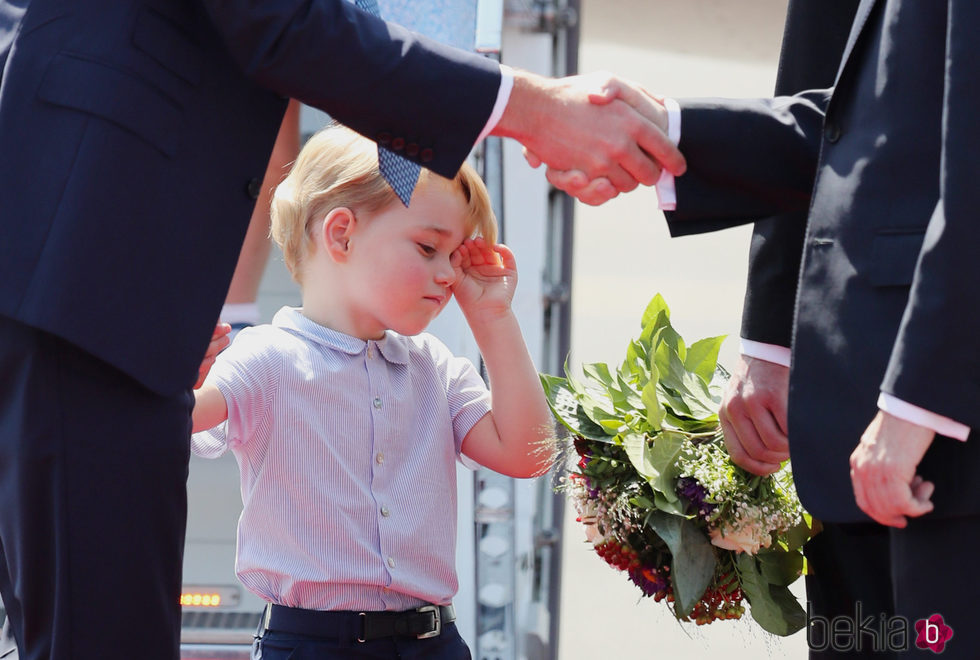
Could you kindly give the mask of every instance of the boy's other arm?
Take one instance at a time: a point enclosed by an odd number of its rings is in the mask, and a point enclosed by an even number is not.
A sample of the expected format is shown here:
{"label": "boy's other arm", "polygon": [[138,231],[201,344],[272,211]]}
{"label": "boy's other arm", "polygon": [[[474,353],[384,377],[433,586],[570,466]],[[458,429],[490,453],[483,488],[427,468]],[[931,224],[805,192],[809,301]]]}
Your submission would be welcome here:
{"label": "boy's other arm", "polygon": [[516,263],[509,249],[500,245],[490,248],[479,239],[475,242],[467,241],[462,250],[460,272],[464,281],[458,276],[456,287],[457,298],[480,349],[490,377],[493,410],[474,425],[463,440],[462,451],[466,456],[487,467],[505,475],[523,478],[544,474],[553,464],[553,454],[549,442],[554,435],[554,423],[543,392],[538,375],[527,349],[517,320],[509,305],[516,277]]}
{"label": "boy's other arm", "polygon": [[227,406],[223,396],[216,386],[212,384],[205,385],[205,380],[218,354],[230,344],[228,336],[231,330],[231,325],[218,321],[200,367],[198,380],[194,387],[195,405],[192,413],[193,433],[212,428],[223,422],[227,419]]}
{"label": "boy's other arm", "polygon": [[192,413],[193,433],[210,429],[227,420],[228,416],[227,405],[223,395],[216,385],[206,382],[202,387],[194,391],[195,399],[195,405]]}

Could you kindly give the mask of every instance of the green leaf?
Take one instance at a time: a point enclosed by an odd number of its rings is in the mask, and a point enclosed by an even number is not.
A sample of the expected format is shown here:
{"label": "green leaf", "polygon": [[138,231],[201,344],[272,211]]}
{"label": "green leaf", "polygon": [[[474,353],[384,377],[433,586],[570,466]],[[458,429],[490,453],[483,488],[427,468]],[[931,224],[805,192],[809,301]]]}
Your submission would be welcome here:
{"label": "green leaf", "polygon": [[668,416],[673,412],[673,417],[678,423],[678,428],[685,428],[686,422],[681,419],[684,418],[693,419],[693,414],[684,398],[672,390],[664,386],[663,382],[658,382],[658,394],[668,410]]}
{"label": "green leaf", "polygon": [[642,495],[638,495],[630,499],[631,504],[632,504],[636,507],[649,510],[655,508],[655,503],[646,497]]}
{"label": "green leaf", "polygon": [[601,383],[608,388],[613,386],[613,380],[607,365],[603,363],[589,363],[582,366],[583,372]]}
{"label": "green leaf", "polygon": [[788,550],[796,550],[802,547],[809,539],[812,536],[813,532],[804,518],[798,524],[787,530],[784,536]]}
{"label": "green leaf", "polygon": [[647,355],[647,349],[637,341],[631,341],[627,348],[627,356],[620,370],[631,374],[640,375],[646,373]]}
{"label": "green leaf", "polygon": [[684,359],[685,368],[699,376],[706,385],[712,381],[717,364],[717,360],[720,348],[726,336],[715,337],[702,339],[690,346]]}
{"label": "green leaf", "polygon": [[683,435],[673,432],[665,432],[657,435],[651,444],[646,436],[638,434],[628,434],[623,437],[623,448],[637,472],[646,478],[655,492],[661,493],[670,502],[678,500],[674,485],[677,476],[676,460],[683,447],[685,440]]}
{"label": "green leaf", "polygon": [[640,392],[632,385],[624,379],[621,375],[617,374],[617,379],[621,391],[625,394],[626,403],[635,411],[642,411],[645,407]]}
{"label": "green leaf", "polygon": [[568,386],[575,395],[586,416],[597,424],[601,424],[603,420],[618,420],[620,425],[622,424],[621,416],[617,413],[607,390],[600,390],[587,387],[569,375],[565,380]]}
{"label": "green leaf", "polygon": [[657,384],[656,386],[657,375],[653,374],[651,379],[644,387],[641,394],[641,402],[646,414],[646,419],[653,432],[661,430],[663,420],[666,413],[666,409],[657,394]]}
{"label": "green leaf", "polygon": [[641,328],[645,329],[662,314],[669,323],[669,318],[670,310],[664,298],[658,292],[648,304],[643,314],[641,322]]}
{"label": "green leaf", "polygon": [[598,424],[610,435],[617,435],[623,432],[628,428],[621,419],[613,418],[608,419],[601,419]]}
{"label": "green leaf", "polygon": [[714,551],[705,533],[694,523],[686,518],[655,511],[648,516],[646,522],[667,545],[672,554],[671,575],[675,598],[675,610],[678,617],[687,615],[701,598],[712,580],[716,566],[716,559]]}
{"label": "green leaf", "polygon": [[768,583],[772,585],[787,586],[793,583],[801,574],[803,566],[803,555],[798,551],[786,552],[779,550],[770,550],[757,553],[757,559],[763,576]]}
{"label": "green leaf", "polygon": [[[698,420],[703,420],[717,415],[719,404],[713,400],[708,390],[707,384],[697,375],[687,370],[681,357],[667,343],[662,343],[657,349],[653,359],[651,367],[655,365],[659,372],[661,385],[683,401],[690,412],[691,417]],[[675,409],[675,412],[683,412]]]}
{"label": "green leaf", "polygon": [[673,501],[667,499],[662,493],[655,491],[654,494],[654,504],[657,509],[666,513],[679,516],[686,516],[683,503],[680,499],[675,497]]}
{"label": "green leaf", "polygon": [[670,324],[668,317],[661,313],[651,324],[645,327],[638,340],[640,344],[647,348],[648,352],[652,352],[661,345],[666,344],[681,356],[682,361],[686,353],[686,349],[684,340],[674,329]]}
{"label": "green leaf", "polygon": [[785,586],[771,585],[763,575],[754,556],[744,553],[737,554],[736,564],[742,588],[751,607],[751,614],[761,627],[774,634],[784,636],[793,634],[805,625],[806,615],[796,598]]}
{"label": "green leaf", "polygon": [[610,438],[601,427],[586,416],[574,392],[568,387],[566,379],[546,374],[539,374],[549,406],[558,421],[573,434],[589,439],[609,442]]}

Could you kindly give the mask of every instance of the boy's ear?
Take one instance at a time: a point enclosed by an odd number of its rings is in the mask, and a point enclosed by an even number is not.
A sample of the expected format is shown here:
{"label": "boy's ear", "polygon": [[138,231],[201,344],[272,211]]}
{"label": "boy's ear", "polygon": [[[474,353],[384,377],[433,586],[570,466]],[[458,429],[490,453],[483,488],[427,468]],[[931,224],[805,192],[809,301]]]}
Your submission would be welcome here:
{"label": "boy's ear", "polygon": [[352,211],[345,207],[339,207],[330,211],[322,224],[320,239],[327,253],[336,262],[341,263],[345,261],[349,255],[351,247],[351,238],[356,226],[356,219]]}

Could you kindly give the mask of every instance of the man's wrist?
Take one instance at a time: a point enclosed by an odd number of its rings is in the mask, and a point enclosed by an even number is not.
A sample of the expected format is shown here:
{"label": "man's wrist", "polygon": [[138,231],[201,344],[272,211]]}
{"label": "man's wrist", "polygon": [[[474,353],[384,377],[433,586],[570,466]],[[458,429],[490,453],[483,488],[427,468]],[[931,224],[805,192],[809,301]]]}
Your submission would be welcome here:
{"label": "man's wrist", "polygon": [[518,69],[510,69],[510,88],[505,105],[498,120],[488,133],[495,136],[511,138],[523,143],[537,132],[535,108],[539,105],[548,79],[533,73]]}

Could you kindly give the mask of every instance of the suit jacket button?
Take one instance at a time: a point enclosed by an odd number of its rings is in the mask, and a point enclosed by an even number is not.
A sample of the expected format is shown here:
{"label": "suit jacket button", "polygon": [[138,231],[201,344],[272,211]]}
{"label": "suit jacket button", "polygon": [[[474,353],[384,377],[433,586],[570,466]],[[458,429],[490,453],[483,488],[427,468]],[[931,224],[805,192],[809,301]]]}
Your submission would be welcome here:
{"label": "suit jacket button", "polygon": [[246,185],[246,194],[253,200],[257,200],[260,194],[262,179],[254,177],[249,179]]}
{"label": "suit jacket button", "polygon": [[421,162],[427,163],[432,161],[434,158],[434,152],[432,148],[428,147],[421,149],[419,159],[420,157]]}
{"label": "suit jacket button", "polygon": [[828,141],[832,143],[836,143],[839,139],[841,135],[841,131],[839,125],[835,123],[830,123],[825,126],[825,136]]}
{"label": "suit jacket button", "polygon": [[419,155],[420,147],[416,142],[411,142],[406,145],[405,150],[406,155],[413,158]]}
{"label": "suit jacket button", "polygon": [[382,146],[386,146],[390,143],[392,139],[392,135],[388,132],[382,132],[377,135],[376,142]]}
{"label": "suit jacket button", "polygon": [[405,139],[401,137],[394,137],[391,142],[391,149],[395,151],[401,151],[405,146]]}

